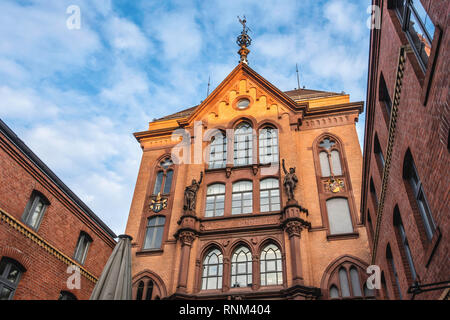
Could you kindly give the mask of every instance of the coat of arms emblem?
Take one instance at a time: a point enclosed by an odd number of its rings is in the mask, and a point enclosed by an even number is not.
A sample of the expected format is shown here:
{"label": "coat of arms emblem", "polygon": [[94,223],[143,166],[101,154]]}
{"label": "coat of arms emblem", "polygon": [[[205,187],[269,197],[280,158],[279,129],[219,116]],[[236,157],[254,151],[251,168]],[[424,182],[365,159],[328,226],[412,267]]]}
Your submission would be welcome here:
{"label": "coat of arms emblem", "polygon": [[344,182],[343,179],[338,179],[340,178],[334,179],[336,178],[332,178],[328,180],[327,183],[329,189],[332,193],[336,193],[342,191],[343,191],[344,186]]}
{"label": "coat of arms emblem", "polygon": [[160,192],[159,192],[156,197],[156,199],[151,199],[150,206],[150,210],[151,210],[156,213],[157,213],[166,208],[167,206],[167,198],[162,198]]}

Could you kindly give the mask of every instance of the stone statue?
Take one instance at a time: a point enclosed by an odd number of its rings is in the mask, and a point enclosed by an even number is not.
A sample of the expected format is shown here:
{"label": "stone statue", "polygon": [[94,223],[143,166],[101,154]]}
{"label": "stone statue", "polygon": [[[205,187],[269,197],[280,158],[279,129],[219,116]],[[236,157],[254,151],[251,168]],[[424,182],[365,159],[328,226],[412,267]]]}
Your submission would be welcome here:
{"label": "stone statue", "polygon": [[194,178],[192,181],[191,185],[190,185],[185,188],[184,195],[184,205],[183,207],[185,211],[195,211],[197,193],[200,187],[203,177],[203,172],[201,172],[200,179],[198,182]]}
{"label": "stone statue", "polygon": [[285,190],[286,193],[288,197],[288,201],[293,200],[295,200],[294,195],[294,190],[296,187],[298,180],[298,179],[295,173],[295,167],[293,168],[289,168],[289,172],[288,173],[285,167],[285,161],[283,158],[282,163],[283,170],[285,174],[285,175],[283,183]]}

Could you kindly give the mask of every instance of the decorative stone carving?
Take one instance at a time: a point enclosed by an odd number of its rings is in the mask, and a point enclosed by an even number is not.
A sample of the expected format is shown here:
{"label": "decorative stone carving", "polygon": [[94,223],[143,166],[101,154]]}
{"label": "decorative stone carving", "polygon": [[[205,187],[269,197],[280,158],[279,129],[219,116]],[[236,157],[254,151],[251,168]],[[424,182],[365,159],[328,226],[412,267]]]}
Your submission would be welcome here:
{"label": "decorative stone carving", "polygon": [[301,232],[304,227],[301,223],[300,221],[297,221],[293,220],[295,221],[290,221],[286,223],[285,227],[285,231],[288,233],[289,237],[296,236],[300,237]]}
{"label": "decorative stone carving", "polygon": [[185,211],[195,212],[196,201],[197,193],[200,187],[200,185],[203,179],[203,172],[201,172],[200,179],[198,182],[194,178],[192,181],[191,185],[190,185],[185,188],[184,195],[184,205],[183,207]]}
{"label": "decorative stone carving", "polygon": [[295,173],[296,168],[294,167],[290,167],[288,172],[285,167],[285,161],[283,158],[282,163],[282,167],[285,174],[283,185],[288,198],[288,202],[296,201],[295,200],[294,191],[298,182],[298,179]]}
{"label": "decorative stone carving", "polygon": [[182,245],[184,246],[185,245],[191,246],[196,236],[194,232],[190,231],[181,231],[179,235],[179,240],[180,240]]}

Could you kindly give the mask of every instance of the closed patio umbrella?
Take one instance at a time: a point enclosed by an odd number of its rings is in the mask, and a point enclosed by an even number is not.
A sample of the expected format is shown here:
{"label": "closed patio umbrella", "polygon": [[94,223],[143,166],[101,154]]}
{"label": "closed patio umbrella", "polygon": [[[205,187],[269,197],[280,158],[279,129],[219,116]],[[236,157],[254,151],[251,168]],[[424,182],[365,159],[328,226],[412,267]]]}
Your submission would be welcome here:
{"label": "closed patio umbrella", "polygon": [[131,243],[132,237],[128,235],[120,235],[119,240],[107,262],[98,281],[95,286],[91,295],[90,300],[132,300],[131,273]]}

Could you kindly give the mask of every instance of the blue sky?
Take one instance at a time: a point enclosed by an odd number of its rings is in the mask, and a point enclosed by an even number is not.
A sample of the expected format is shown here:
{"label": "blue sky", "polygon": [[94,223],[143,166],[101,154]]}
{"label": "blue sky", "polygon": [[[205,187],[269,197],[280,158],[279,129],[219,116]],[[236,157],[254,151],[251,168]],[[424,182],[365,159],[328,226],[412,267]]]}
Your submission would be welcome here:
{"label": "blue sky", "polygon": [[[141,150],[131,133],[146,130],[148,121],[195,105],[205,98],[210,75],[212,91],[238,63],[236,37],[242,29],[236,16],[246,14],[253,41],[249,58],[250,66],[283,91],[297,87],[295,64],[299,64],[301,85],[313,89],[350,93],[352,101],[365,100],[370,29],[366,28],[368,0],[355,1],[347,0],[220,1],[80,0],[1,0],[0,6],[0,116],[49,167],[118,234],[124,232],[141,156]],[[77,4],[81,10],[81,29],[68,30],[66,8]],[[365,124],[363,115],[357,125],[361,143]]]}

